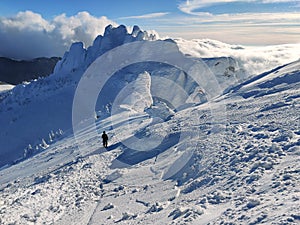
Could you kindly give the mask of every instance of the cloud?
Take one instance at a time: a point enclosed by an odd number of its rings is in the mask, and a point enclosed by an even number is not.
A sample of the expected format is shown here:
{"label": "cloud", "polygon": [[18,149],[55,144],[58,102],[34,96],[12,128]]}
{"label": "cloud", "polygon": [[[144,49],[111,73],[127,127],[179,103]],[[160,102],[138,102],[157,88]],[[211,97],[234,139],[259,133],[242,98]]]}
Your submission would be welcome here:
{"label": "cloud", "polygon": [[169,12],[161,12],[157,13],[153,13],[141,15],[135,16],[122,17],[118,19],[145,19],[156,18],[164,16],[169,14]]}
{"label": "cloud", "polygon": [[40,57],[62,56],[65,51],[69,49],[72,42],[81,41],[87,46],[91,45],[96,36],[103,33],[106,26],[110,24],[116,26],[117,24],[105,17],[93,17],[87,12],[80,12],[74,16],[68,17],[64,14],[59,15],[50,21],[46,20],[39,14],[30,11],[20,12],[13,17],[7,18],[0,18],[0,56],[10,57],[16,59],[30,59]]}
{"label": "cloud", "polygon": [[203,38],[208,38],[222,41],[228,43],[252,45],[268,45],[292,43],[299,43],[300,30],[299,28],[300,14],[295,12],[280,12],[275,13],[246,13],[224,14],[216,14],[203,13],[200,15],[183,15],[171,18],[160,18],[155,21],[158,24],[156,29],[159,33],[161,37],[166,36],[176,38],[181,37],[186,39]]}
{"label": "cloud", "polygon": [[300,44],[289,44],[266,46],[253,46],[233,45],[214,40],[206,39],[193,40],[189,41],[181,39],[177,39],[176,41],[178,44],[181,51],[186,54],[201,58],[224,57],[232,57],[236,59],[244,68],[250,75],[263,73],[281,65],[283,65],[300,59]]}
{"label": "cloud", "polygon": [[266,4],[267,3],[278,3],[289,2],[293,3],[291,2],[299,2],[299,0],[264,0],[261,2]]}
{"label": "cloud", "polygon": [[256,45],[273,45],[293,43],[300,43],[299,38],[300,34],[300,30],[292,27],[287,27],[279,25],[271,26],[267,24],[263,24],[259,26],[245,25],[228,25],[224,26],[223,24],[203,24],[205,25],[183,26],[173,26],[172,28],[162,27],[157,30],[161,37],[182,38],[189,40],[194,39],[200,39],[207,38],[221,41],[227,43],[233,44]]}
{"label": "cloud", "polygon": [[234,24],[243,23],[244,26],[251,25],[258,25],[262,23],[269,24],[277,24],[279,23],[284,24],[288,23],[289,24],[299,24],[298,22],[300,18],[300,14],[297,12],[275,12],[273,13],[243,13],[221,14],[216,14],[218,15],[207,13],[202,13],[197,15],[191,16],[184,16],[173,18],[170,22],[170,19],[160,19],[159,21],[166,23],[168,22],[174,24],[182,24],[188,26],[200,24],[208,24],[206,23],[215,24]]}
{"label": "cloud", "polygon": [[[198,9],[199,9],[213,5],[224,3],[226,3],[237,2],[241,0],[186,0],[185,2],[181,2],[178,6],[179,9],[183,12],[189,14],[195,15],[202,14],[201,12],[193,12]],[[258,0],[246,0],[246,2],[253,2]]]}

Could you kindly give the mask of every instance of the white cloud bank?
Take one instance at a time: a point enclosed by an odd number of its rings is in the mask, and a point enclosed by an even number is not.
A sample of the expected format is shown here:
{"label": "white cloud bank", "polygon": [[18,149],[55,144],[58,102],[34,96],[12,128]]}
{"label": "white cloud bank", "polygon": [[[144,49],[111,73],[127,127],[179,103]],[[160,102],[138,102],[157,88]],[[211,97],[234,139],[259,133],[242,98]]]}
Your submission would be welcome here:
{"label": "white cloud bank", "polygon": [[118,19],[148,19],[162,17],[169,14],[169,12],[159,12],[157,13],[152,13],[141,15],[134,16],[122,17]]}
{"label": "white cloud bank", "polygon": [[236,59],[244,68],[250,75],[262,73],[268,71],[277,67],[300,59],[300,44],[289,44],[269,46],[253,46],[233,45],[224,43],[219,41],[207,39],[197,39],[188,41],[183,39],[176,39],[177,44],[182,52],[189,55],[200,58],[227,57],[231,57]]}
{"label": "white cloud bank", "polygon": [[64,14],[55,17],[53,20],[49,21],[45,20],[41,15],[30,11],[26,11],[24,12],[19,12],[16,16],[8,18],[0,18],[0,56],[10,57],[16,59],[30,59],[40,57],[62,56],[65,51],[69,48],[71,43],[78,41],[82,41],[87,46],[91,45],[96,36],[103,33],[106,26],[110,24],[117,25],[116,23],[105,17],[101,17],[97,18],[91,15],[87,12],[80,12],[74,16],[68,17]]}

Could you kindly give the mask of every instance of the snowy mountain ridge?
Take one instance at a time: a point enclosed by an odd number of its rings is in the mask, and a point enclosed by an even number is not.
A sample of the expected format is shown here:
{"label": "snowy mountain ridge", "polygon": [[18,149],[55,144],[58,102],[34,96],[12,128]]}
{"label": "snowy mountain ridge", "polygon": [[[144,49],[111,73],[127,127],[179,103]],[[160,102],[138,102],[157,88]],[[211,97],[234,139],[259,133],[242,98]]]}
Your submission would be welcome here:
{"label": "snowy mountain ridge", "polygon": [[[82,43],[74,43],[55,67],[54,72],[51,76],[33,81],[31,83],[18,85],[12,90],[1,95],[0,113],[2,114],[0,118],[0,123],[5,129],[0,130],[0,142],[3,147],[0,152],[0,168],[7,164],[11,164],[14,160],[18,160],[24,156],[24,152],[29,148],[33,148],[39,151],[45,148],[44,142],[50,142],[51,133],[62,132],[71,133],[72,126],[71,117],[73,96],[78,83],[85,71],[91,64],[96,59],[104,53],[120,45],[137,41],[155,41],[157,37],[144,31],[141,31],[139,27],[135,26],[130,34],[124,25],[116,28],[108,25],[103,36],[98,36],[95,40],[92,46],[85,49]],[[185,75],[179,70],[169,65],[148,62],[150,63],[136,64],[129,67],[125,68],[112,77],[111,86],[105,87],[107,99],[99,99],[96,110],[103,114],[110,114],[109,108],[119,90],[120,90],[129,82],[134,80],[138,74],[147,72],[154,76],[164,77],[170,80],[176,81],[180,85],[185,85],[185,89],[190,93],[196,91],[195,86],[189,78],[189,82],[185,82]],[[242,67],[232,58],[223,57],[219,58],[203,59],[219,80],[219,85],[224,89],[241,80],[245,79],[246,74]],[[205,98],[201,97],[201,101],[205,101]],[[172,88],[172,85],[164,88]],[[15,137],[18,137],[17,142]]]}

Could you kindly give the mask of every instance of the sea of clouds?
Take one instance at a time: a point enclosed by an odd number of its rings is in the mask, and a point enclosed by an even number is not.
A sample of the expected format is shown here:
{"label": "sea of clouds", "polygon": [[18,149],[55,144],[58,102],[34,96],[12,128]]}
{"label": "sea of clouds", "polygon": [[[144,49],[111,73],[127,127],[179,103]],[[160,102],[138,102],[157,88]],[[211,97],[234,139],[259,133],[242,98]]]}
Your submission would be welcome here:
{"label": "sea of clouds", "polygon": [[224,43],[219,41],[207,39],[198,39],[192,40],[176,39],[176,41],[179,46],[180,50],[184,53],[195,57],[202,58],[227,57],[231,57],[237,60],[250,75],[259,74],[273,69],[279,66],[287,64],[296,61],[300,59],[300,44],[283,44],[279,45],[259,46],[255,46],[233,45]]}

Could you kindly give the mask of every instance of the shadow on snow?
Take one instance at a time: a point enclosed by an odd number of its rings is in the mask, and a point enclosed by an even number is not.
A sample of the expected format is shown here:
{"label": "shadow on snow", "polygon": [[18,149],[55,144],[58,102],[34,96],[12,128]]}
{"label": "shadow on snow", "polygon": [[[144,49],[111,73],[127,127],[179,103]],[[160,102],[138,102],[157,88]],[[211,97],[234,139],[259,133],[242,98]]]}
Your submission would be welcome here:
{"label": "shadow on snow", "polygon": [[180,138],[180,133],[173,133],[164,138],[160,145],[155,148],[148,151],[140,151],[129,148],[123,144],[122,143],[118,143],[114,145],[109,147],[107,150],[112,150],[120,146],[123,150],[123,151],[114,161],[113,159],[111,167],[112,169],[119,168],[123,168],[138,164],[139,163],[152,158],[156,157],[178,143]]}

